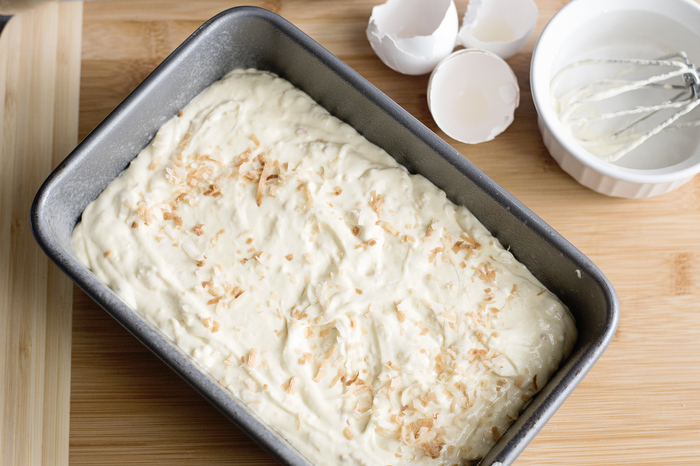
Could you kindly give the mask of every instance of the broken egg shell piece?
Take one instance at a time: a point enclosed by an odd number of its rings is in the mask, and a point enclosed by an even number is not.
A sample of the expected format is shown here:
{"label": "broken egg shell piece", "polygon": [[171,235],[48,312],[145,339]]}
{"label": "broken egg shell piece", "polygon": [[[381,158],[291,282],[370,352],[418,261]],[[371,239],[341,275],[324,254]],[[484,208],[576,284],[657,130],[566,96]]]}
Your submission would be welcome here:
{"label": "broken egg shell piece", "polygon": [[384,64],[396,71],[408,75],[420,75],[430,73],[439,62],[453,51],[456,44],[459,20],[454,0],[389,0],[385,3],[374,7],[366,31],[367,37],[374,51]]}
{"label": "broken egg shell piece", "polygon": [[437,125],[448,136],[460,142],[474,144],[491,140],[504,131],[514,121],[514,113],[519,104],[520,94],[516,76],[504,60],[491,52],[473,49],[462,49],[453,53],[437,65],[430,76],[427,93],[428,106]]}
{"label": "broken egg shell piece", "polygon": [[463,18],[462,25],[458,34],[458,42],[465,47],[490,51],[505,59],[509,58],[517,53],[524,47],[531,36],[536,26],[538,14],[538,8],[532,0],[470,0],[467,10]]}

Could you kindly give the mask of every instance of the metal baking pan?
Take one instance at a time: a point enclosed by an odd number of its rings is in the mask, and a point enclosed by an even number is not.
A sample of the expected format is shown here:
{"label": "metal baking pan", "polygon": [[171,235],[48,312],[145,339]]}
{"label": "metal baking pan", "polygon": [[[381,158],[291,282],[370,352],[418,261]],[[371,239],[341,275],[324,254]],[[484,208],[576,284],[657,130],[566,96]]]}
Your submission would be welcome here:
{"label": "metal baking pan", "polygon": [[256,68],[272,71],[292,82],[340,119],[344,120],[414,173],[421,173],[444,191],[453,202],[466,206],[499,240],[572,310],[580,336],[570,357],[482,461],[480,465],[510,465],[593,366],[611,340],[619,321],[619,303],[611,284],[590,260],[454,149],[353,70],[284,19],[268,11],[250,6],[230,9],[207,21],[186,40],[58,166],[40,189],[30,211],[34,236],[47,255],[78,285],[121,324],[226,415],[284,464],[299,465],[309,463],[287,442],[186,355],[173,342],[129,306],[76,259],[71,243],[71,234],[83,211],[150,141],[158,129],[205,88],[234,68]]}

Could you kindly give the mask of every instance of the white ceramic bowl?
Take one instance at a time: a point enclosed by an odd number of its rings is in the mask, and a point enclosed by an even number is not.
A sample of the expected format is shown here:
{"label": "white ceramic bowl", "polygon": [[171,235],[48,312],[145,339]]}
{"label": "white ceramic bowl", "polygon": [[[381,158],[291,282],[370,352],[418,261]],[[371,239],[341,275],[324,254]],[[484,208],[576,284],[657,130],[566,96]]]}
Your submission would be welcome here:
{"label": "white ceramic bowl", "polygon": [[546,26],[534,49],[531,66],[531,87],[533,99],[538,113],[538,124],[545,144],[551,155],[563,169],[581,184],[593,190],[609,196],[629,198],[644,198],[666,193],[683,185],[700,171],[700,127],[664,133],[655,136],[614,163],[606,162],[584,150],[562,126],[554,109],[550,86],[553,76],[566,65],[577,60],[596,57],[656,58],[672,52],[685,51],[692,63],[700,66],[700,4],[692,0],[573,0],[559,11]]}

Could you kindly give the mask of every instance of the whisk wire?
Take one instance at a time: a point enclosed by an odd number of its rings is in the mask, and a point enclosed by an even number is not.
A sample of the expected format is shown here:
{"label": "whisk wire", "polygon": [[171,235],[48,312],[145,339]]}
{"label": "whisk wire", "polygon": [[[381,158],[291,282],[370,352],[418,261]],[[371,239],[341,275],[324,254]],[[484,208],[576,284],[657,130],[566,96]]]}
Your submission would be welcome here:
{"label": "whisk wire", "polygon": [[[625,69],[599,79],[595,79],[583,86],[554,101],[559,103],[559,117],[563,124],[569,128],[575,138],[584,144],[586,149],[593,152],[603,159],[611,162],[617,160],[642,144],[652,137],[664,131],[700,126],[700,120],[675,123],[682,117],[688,114],[700,105],[700,80],[697,68],[691,64],[684,51],[653,59],[586,59],[571,63],[560,70],[552,81],[552,93],[561,80],[565,79],[569,73],[578,68],[600,65],[626,65]],[[591,104],[607,102],[616,97],[646,89],[654,89],[662,91],[682,91],[658,104],[640,105],[625,109],[603,110]],[[589,129],[592,123],[639,116],[624,124],[619,128],[601,133]],[[620,79],[623,77],[648,68],[671,68],[673,70],[655,73],[651,76],[635,79]],[[649,129],[642,129],[642,123],[658,115],[662,119]],[[671,115],[665,117],[659,112],[672,111]],[[682,84],[669,81],[681,77]]]}

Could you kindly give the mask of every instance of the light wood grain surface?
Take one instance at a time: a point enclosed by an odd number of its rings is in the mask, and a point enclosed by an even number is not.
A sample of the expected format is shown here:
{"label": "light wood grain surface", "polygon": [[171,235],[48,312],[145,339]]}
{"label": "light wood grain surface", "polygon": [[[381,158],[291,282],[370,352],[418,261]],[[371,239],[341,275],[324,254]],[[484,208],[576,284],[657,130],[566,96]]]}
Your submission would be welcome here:
{"label": "light wood grain surface", "polygon": [[[427,76],[409,77],[392,72],[375,57],[364,35],[372,6],[381,1],[359,0],[273,0],[251,2],[281,14],[346,62],[442,137],[573,243],[605,272],[620,295],[622,314],[619,329],[607,352],[517,461],[516,465],[647,465],[700,463],[700,223],[700,176],[673,193],[646,200],[611,199],[580,186],[556,165],[541,142],[529,89],[529,65],[535,40],[550,17],[568,1],[564,0],[536,0],[540,11],[538,26],[526,48],[508,61],[517,75],[522,93],[514,124],[494,141],[474,146],[457,143],[437,131],[426,104]],[[79,290],[75,290],[74,306],[71,401],[70,460],[74,464],[275,464],[273,460],[143,347]],[[80,129],[82,138],[102,120],[157,64],[206,19],[240,1],[124,0],[84,4]],[[460,17],[466,9],[467,0],[456,1]]]}
{"label": "light wood grain surface", "polygon": [[0,37],[0,201],[0,391],[0,465],[68,464],[71,343],[72,287],[70,280],[51,264],[33,239],[29,223],[30,205],[40,185],[52,170],[76,145],[78,136],[78,111],[82,2],[68,4],[53,4],[23,13],[12,18]]}

